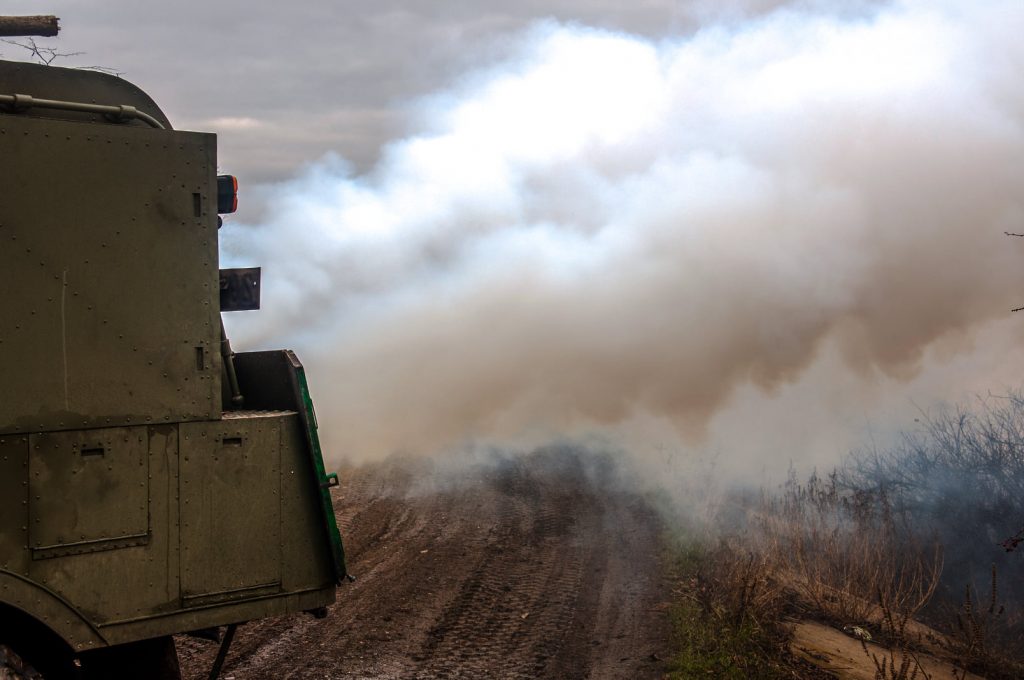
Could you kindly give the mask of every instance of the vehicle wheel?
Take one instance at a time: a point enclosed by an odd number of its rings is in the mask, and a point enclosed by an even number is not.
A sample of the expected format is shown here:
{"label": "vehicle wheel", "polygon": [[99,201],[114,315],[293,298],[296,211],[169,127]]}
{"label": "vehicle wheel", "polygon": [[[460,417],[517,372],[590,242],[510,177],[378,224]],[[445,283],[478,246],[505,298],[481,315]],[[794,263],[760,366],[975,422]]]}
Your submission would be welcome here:
{"label": "vehicle wheel", "polygon": [[43,677],[47,680],[57,680],[76,677],[77,668],[74,663],[74,652],[62,639],[46,626],[18,609],[0,604],[0,680]]}
{"label": "vehicle wheel", "polygon": [[43,677],[36,669],[26,662],[8,645],[0,644],[0,680],[39,680]]}
{"label": "vehicle wheel", "polygon": [[180,669],[173,637],[166,636],[159,638],[130,643],[84,653],[79,657],[81,664],[81,677],[85,680],[134,680],[140,678],[150,678],[154,680],[180,680]]}

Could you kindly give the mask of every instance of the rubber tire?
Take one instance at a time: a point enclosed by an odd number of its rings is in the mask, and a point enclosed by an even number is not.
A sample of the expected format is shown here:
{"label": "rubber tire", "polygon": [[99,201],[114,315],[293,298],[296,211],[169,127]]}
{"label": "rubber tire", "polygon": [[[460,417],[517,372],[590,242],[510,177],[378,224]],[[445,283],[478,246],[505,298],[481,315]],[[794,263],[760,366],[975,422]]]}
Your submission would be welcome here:
{"label": "rubber tire", "polygon": [[32,680],[41,679],[42,675],[33,667],[22,659],[20,655],[15,652],[13,648],[8,645],[0,643],[0,680]]}
{"label": "rubber tire", "polygon": [[130,643],[84,653],[80,655],[82,680],[137,680],[143,678],[155,680],[181,680],[180,668],[173,638],[169,636]]}

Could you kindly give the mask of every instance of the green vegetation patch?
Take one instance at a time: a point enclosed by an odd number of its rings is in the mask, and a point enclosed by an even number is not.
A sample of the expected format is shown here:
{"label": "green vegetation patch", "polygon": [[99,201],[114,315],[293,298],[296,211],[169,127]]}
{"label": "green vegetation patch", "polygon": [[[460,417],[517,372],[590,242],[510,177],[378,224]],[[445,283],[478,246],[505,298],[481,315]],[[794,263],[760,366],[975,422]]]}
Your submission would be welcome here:
{"label": "green vegetation patch", "polygon": [[737,560],[734,552],[722,546],[709,548],[699,542],[675,539],[672,544],[676,601],[671,612],[673,635],[673,655],[667,667],[668,677],[682,679],[702,678],[731,679],[831,678],[832,676],[793,656],[788,650],[789,631],[780,623],[785,603],[768,580],[762,564],[752,558]]}

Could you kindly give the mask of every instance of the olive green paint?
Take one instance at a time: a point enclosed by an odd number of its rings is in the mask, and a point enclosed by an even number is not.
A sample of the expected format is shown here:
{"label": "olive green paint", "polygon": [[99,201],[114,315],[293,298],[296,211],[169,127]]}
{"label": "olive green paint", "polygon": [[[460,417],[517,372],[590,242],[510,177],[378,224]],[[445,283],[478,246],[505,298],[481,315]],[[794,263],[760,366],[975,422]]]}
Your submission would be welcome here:
{"label": "olive green paint", "polygon": [[175,131],[151,99],[128,82],[102,74],[0,61],[0,94],[136,108],[158,119],[167,129],[152,128],[136,119],[116,123],[99,114],[51,109],[0,110],[0,156],[5,168],[0,187],[0,394],[0,600],[42,621],[79,651],[208,627],[317,608],[333,602],[344,564],[305,377],[296,358],[290,373],[256,363],[243,369],[243,384],[261,395],[240,412],[225,408],[220,338],[216,196],[216,138],[212,134]]}

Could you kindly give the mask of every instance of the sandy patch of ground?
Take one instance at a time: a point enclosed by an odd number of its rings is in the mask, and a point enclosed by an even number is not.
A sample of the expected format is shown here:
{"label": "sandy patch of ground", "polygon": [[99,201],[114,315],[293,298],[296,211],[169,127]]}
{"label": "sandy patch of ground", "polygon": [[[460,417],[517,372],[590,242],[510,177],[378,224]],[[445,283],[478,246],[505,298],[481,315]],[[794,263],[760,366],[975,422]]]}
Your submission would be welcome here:
{"label": "sandy patch of ground", "polygon": [[[842,680],[875,680],[877,669],[873,657],[887,664],[895,663],[897,670],[904,661],[905,655],[899,651],[893,652],[872,642],[864,642],[835,628],[818,622],[805,621],[794,625],[791,649],[797,655],[834,674]],[[966,672],[951,663],[925,652],[916,652],[910,657],[911,671],[916,663],[920,664],[920,669],[932,680],[984,680],[979,676]],[[924,680],[924,676],[919,673],[916,678]]]}

